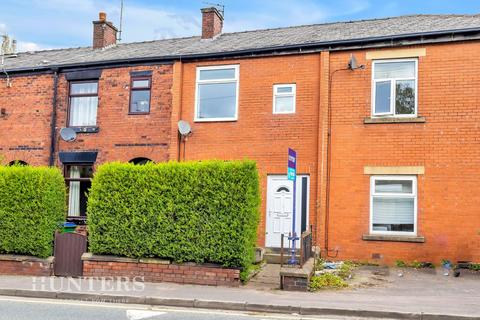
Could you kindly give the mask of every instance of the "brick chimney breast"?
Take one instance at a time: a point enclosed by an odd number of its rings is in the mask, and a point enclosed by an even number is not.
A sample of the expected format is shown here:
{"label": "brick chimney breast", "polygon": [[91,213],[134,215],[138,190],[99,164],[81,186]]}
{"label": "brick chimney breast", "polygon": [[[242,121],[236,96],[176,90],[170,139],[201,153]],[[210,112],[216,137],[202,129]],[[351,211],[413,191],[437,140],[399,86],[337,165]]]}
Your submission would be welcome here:
{"label": "brick chimney breast", "polygon": [[222,33],[223,23],[224,18],[217,8],[213,7],[205,8],[201,9],[202,15],[202,39],[212,39],[221,34]]}
{"label": "brick chimney breast", "polygon": [[95,49],[104,48],[116,44],[117,38],[117,34],[118,30],[111,22],[107,21],[107,16],[105,12],[99,12],[99,21],[93,21],[93,48]]}

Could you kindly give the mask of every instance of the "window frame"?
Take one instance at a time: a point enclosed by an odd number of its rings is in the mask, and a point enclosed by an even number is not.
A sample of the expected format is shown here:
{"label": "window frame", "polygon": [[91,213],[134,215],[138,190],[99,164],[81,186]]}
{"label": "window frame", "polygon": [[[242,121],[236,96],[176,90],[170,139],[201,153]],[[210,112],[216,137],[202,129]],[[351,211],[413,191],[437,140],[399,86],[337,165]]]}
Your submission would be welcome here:
{"label": "window frame", "polygon": [[[370,177],[370,195],[369,193],[370,201],[370,209],[369,232],[372,235],[384,235],[407,236],[417,236],[418,224],[417,214],[418,208],[418,191],[417,176],[411,175],[375,175]],[[389,198],[393,197],[414,199],[414,225],[413,232],[391,231],[383,231],[373,230],[373,201],[374,197],[380,198],[384,197]],[[395,180],[412,181],[412,193],[408,194],[404,193],[396,193],[392,192],[388,193],[375,193],[375,182],[379,180]]]}
{"label": "window frame", "polygon": [[[289,84],[274,84],[273,87],[273,114],[295,114],[296,112],[296,83],[291,83]],[[293,97],[293,106],[291,111],[276,111],[276,98],[278,97]],[[292,88],[292,93],[278,93],[278,89],[281,88],[288,88],[288,87]]]}
{"label": "window frame", "polygon": [[[372,102],[371,109],[371,113],[372,117],[384,117],[407,118],[414,118],[418,116],[418,58],[406,58],[404,59],[380,59],[372,61],[372,67],[371,84],[372,88],[371,93],[371,98]],[[415,83],[414,87],[415,91],[415,112],[412,114],[395,114],[396,89],[396,81],[411,81],[412,79]],[[397,62],[414,62],[415,68],[415,78],[391,78],[375,79],[375,69],[377,64],[386,63],[395,63]],[[375,113],[376,99],[376,82],[385,82],[390,80],[390,112]]]}
{"label": "window frame", "polygon": [[[68,81],[68,98],[67,121],[67,127],[75,129],[76,128],[97,128],[98,126],[98,110],[100,102],[99,97],[99,81],[98,79],[94,79],[92,80],[74,80]],[[97,114],[96,123],[95,125],[79,126],[75,126],[71,125],[71,104],[72,98],[77,98],[80,97],[97,97]],[[96,94],[72,94],[71,92],[71,88],[72,84],[77,84],[79,83],[96,83],[97,85],[97,90]]]}
{"label": "window frame", "polygon": [[[67,206],[66,221],[75,221],[81,223],[86,222],[88,213],[86,211],[84,216],[81,215],[77,216],[70,216],[69,211],[70,187],[70,182],[92,182],[93,176],[90,178],[73,178],[67,177],[67,172],[68,174],[69,167],[75,166],[80,167],[91,167],[93,172],[95,171],[95,165],[92,163],[85,163],[65,163],[63,166],[63,174],[64,180],[66,187],[67,192],[66,196]],[[88,204],[88,199],[87,202]]]}
{"label": "window frame", "polygon": [[[204,66],[197,67],[196,70],[195,96],[194,119],[195,122],[217,122],[236,121],[238,120],[239,98],[239,84],[240,80],[239,71],[239,64],[235,65],[226,65]],[[235,112],[234,117],[208,118],[199,118],[198,114],[200,109],[199,102],[199,86],[202,84],[215,84],[234,83],[235,81],[236,85]],[[200,75],[201,71],[208,70],[220,70],[223,69],[235,69],[235,79],[222,79],[204,80],[200,80]]]}
{"label": "window frame", "polygon": [[[152,83],[152,77],[151,75],[149,76],[131,76],[130,83],[129,107],[129,115],[146,115],[150,114],[151,108]],[[148,112],[136,112],[132,111],[132,99],[133,91],[146,91],[148,88],[149,94],[149,107]],[[150,81],[148,87],[144,87],[134,88],[133,84],[135,80],[136,81],[141,81],[146,80]]]}

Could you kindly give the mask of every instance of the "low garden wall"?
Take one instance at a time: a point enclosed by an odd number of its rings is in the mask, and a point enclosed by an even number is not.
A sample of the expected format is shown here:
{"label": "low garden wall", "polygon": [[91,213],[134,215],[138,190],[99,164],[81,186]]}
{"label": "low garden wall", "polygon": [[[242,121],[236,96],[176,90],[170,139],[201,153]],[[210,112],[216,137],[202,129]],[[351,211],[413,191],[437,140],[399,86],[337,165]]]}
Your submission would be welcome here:
{"label": "low garden wall", "polygon": [[[142,166],[120,163],[103,164],[97,169],[90,191],[88,205],[88,223],[89,251],[96,255],[106,255],[139,259],[150,257],[176,262],[168,266],[157,262],[146,265],[135,260],[114,261],[115,268],[102,261],[86,261],[87,276],[107,270],[108,275],[123,274],[120,267],[131,268],[126,272],[145,274],[146,279],[187,283],[224,284],[236,281],[238,269],[245,275],[255,259],[255,252],[260,200],[258,171],[254,161],[204,161],[198,162],[147,164]],[[221,267],[204,268],[204,264],[213,264]],[[183,264],[187,262],[193,262],[200,265]]]}
{"label": "low garden wall", "polygon": [[216,265],[201,265],[193,263],[174,264],[167,260],[153,259],[136,259],[120,257],[95,255],[86,252],[82,257],[83,263],[83,277],[125,277],[138,280],[139,276],[144,282],[169,282],[185,284],[191,284],[238,287],[240,284],[240,269],[226,268]]}
{"label": "low garden wall", "polygon": [[49,276],[53,275],[53,264],[54,258],[50,257],[46,259],[39,258],[31,256],[13,255],[0,255],[0,274],[4,275],[37,276],[40,277],[45,276]]}

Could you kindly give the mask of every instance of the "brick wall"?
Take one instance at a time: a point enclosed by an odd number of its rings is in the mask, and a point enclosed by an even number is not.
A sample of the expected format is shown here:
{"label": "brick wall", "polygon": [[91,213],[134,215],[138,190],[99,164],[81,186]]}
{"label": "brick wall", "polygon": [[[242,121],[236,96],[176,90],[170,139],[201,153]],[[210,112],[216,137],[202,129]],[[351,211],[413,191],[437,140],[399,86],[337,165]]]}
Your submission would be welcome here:
{"label": "brick wall", "polygon": [[0,255],[0,274],[7,275],[34,276],[51,276],[53,273],[53,257],[49,259],[42,259],[34,257],[25,256],[9,255]]}
{"label": "brick wall", "polygon": [[[148,158],[156,162],[169,161],[169,147],[171,131],[171,121],[170,121],[172,101],[173,64],[123,68],[104,69],[99,84],[99,102],[97,116],[98,133],[79,133],[76,141],[70,142],[58,141],[58,151],[85,151],[98,150],[97,165],[109,161],[128,161],[134,158],[141,157]],[[150,113],[141,115],[129,114],[130,88],[130,71],[152,70],[152,84]],[[63,75],[59,83],[59,92],[57,129],[67,126],[68,110],[68,82]],[[57,166],[61,165],[57,156]]]}
{"label": "brick wall", "polygon": [[82,256],[83,264],[83,277],[143,277],[144,281],[149,282],[169,282],[185,284],[194,284],[220,286],[239,286],[240,282],[240,271],[236,269],[223,268],[219,266],[213,266],[190,264],[172,264],[168,261],[152,259],[138,260],[125,258],[98,256],[85,257],[89,254]]}
{"label": "brick wall", "polygon": [[[479,105],[480,67],[471,59],[480,49],[480,42],[465,43],[421,46],[426,48],[426,56],[419,58],[418,81],[418,115],[426,118],[426,123],[390,124],[363,124],[364,118],[370,116],[371,100],[371,60],[366,60],[365,51],[353,51],[361,64],[366,64],[366,70],[338,71],[332,83],[332,160],[330,221],[329,228],[329,247],[338,251],[338,259],[372,260],[372,256],[380,256],[379,263],[393,263],[396,259],[438,262],[443,259],[480,261],[480,218],[479,211],[480,173],[478,169],[480,164],[480,120]],[[425,166],[425,175],[418,175],[418,235],[425,237],[425,243],[383,242],[379,241],[369,242],[360,239],[369,232],[369,176],[363,174],[363,166]],[[345,67],[351,52],[330,54],[330,71]]]}
{"label": "brick wall", "polygon": [[[315,224],[316,218],[315,214],[316,206],[317,148],[320,56],[316,54],[284,57],[269,57],[253,59],[225,60],[218,62],[183,63],[182,101],[180,118],[191,122],[193,133],[186,143],[185,159],[190,160],[213,159],[252,159],[257,161],[261,178],[262,194],[261,220],[258,235],[258,245],[263,246],[265,242],[266,185],[268,174],[286,174],[287,156],[288,148],[292,146],[298,153],[298,174],[310,174],[310,224]],[[239,102],[238,121],[228,122],[194,122],[196,67],[210,65],[225,65],[228,64],[238,64],[240,73],[239,86]],[[296,83],[297,91],[296,114],[273,114],[273,84]]]}
{"label": "brick wall", "polygon": [[308,291],[309,287],[309,279],[305,277],[286,276],[282,276],[282,290],[289,291]]}
{"label": "brick wall", "polygon": [[0,114],[0,163],[8,163],[15,160],[24,161],[32,165],[44,165],[48,164],[48,160],[50,147],[50,128],[52,108],[53,82],[52,75],[43,74],[37,75],[25,76],[11,78],[11,87],[7,87],[6,78],[0,78],[0,109],[5,109],[5,115]]}

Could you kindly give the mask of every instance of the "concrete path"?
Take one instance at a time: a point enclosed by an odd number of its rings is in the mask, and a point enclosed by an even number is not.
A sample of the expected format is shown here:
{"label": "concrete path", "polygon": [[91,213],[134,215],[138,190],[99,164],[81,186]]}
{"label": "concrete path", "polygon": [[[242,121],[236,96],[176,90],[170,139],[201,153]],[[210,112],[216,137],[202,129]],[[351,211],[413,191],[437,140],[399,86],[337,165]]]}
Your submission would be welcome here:
{"label": "concrete path", "polygon": [[407,269],[400,278],[395,271],[391,272],[382,286],[378,286],[334,291],[325,291],[314,293],[295,293],[276,290],[263,291],[249,288],[234,288],[181,285],[162,283],[145,283],[143,287],[136,287],[132,284],[128,287],[120,286],[115,282],[105,284],[97,280],[79,280],[70,286],[65,278],[41,278],[0,276],[0,295],[38,297],[83,300],[104,300],[123,303],[130,303],[238,310],[352,316],[368,316],[402,318],[419,318],[423,314],[423,319],[448,319],[447,315],[454,318],[480,319],[480,276],[463,274],[460,278],[446,277],[440,273],[428,274]]}
{"label": "concrete path", "polygon": [[246,284],[245,288],[251,289],[264,290],[275,290],[280,289],[280,269],[281,269],[279,264],[265,264],[262,268],[257,275],[256,275]]}

